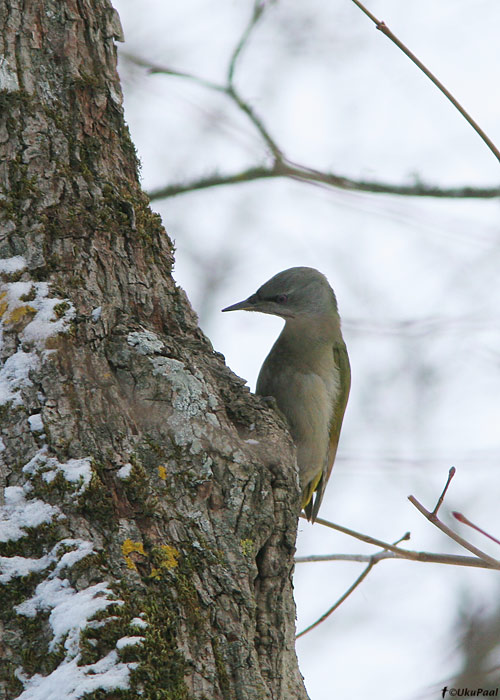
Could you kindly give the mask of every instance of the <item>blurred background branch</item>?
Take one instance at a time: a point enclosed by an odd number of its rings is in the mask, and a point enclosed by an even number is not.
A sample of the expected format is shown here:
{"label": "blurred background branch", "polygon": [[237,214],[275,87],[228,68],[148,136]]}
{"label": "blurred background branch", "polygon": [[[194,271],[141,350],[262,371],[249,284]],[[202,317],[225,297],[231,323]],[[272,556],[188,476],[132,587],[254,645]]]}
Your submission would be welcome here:
{"label": "blurred background branch", "polygon": [[[357,179],[336,173],[323,171],[293,162],[287,158],[262,118],[251,104],[241,94],[235,83],[235,74],[237,63],[267,6],[262,2],[256,2],[249,21],[228,60],[226,83],[212,82],[194,74],[153,63],[144,58],[122,51],[121,56],[130,62],[145,69],[151,75],[160,74],[192,81],[202,87],[227,96],[248,119],[260,135],[265,151],[273,157],[272,165],[259,165],[232,173],[214,173],[206,177],[189,179],[183,182],[175,183],[149,190],[150,200],[164,199],[217,186],[241,184],[271,178],[288,178],[307,183],[318,183],[339,189],[377,194],[391,194],[400,196],[463,199],[475,198],[484,199],[500,197],[500,187],[476,187],[468,185],[457,187],[446,187],[419,181],[409,184],[381,182],[375,180]],[[376,24],[443,92],[487,144],[499,160],[500,154],[493,143],[447,89],[387,27],[364,8],[360,2],[353,0]]]}
{"label": "blurred background branch", "polygon": [[[205,177],[153,189],[148,192],[151,201],[168,198],[217,186],[242,184],[254,181],[275,178],[289,178],[311,184],[318,183],[339,189],[377,194],[389,194],[410,197],[429,197],[441,199],[491,199],[500,197],[500,187],[480,187],[466,186],[446,188],[420,182],[408,185],[355,179],[332,173],[316,171],[306,167],[280,159],[270,167],[258,166],[229,174],[215,174]],[[275,154],[279,152],[276,145],[273,150]],[[269,146],[271,142],[270,138],[265,140]],[[263,133],[267,133],[262,125]]]}
{"label": "blurred background branch", "polygon": [[479,125],[462,106],[445,86],[395,34],[391,30],[384,22],[378,19],[358,0],[352,0],[375,24],[377,29],[391,40],[438,88],[447,98],[466,120],[487,146],[494,155],[499,162],[500,160],[500,153],[493,142]]}

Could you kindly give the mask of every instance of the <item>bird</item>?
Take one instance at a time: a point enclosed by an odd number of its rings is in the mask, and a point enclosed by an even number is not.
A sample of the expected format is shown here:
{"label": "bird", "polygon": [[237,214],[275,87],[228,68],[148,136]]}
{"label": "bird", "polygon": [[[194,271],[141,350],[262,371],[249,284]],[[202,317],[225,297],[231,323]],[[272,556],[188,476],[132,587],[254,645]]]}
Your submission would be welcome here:
{"label": "bird", "polygon": [[285,325],[264,362],[259,373],[256,388],[256,395],[274,398],[279,409],[287,421],[296,448],[302,497],[301,506],[308,520],[315,523],[336,455],[341,429],[350,389],[351,375],[348,353],[342,334],[336,296],[325,275],[312,267],[292,267],[276,274],[245,300],[224,308],[223,312],[240,310],[253,311],[279,316],[285,320]]}

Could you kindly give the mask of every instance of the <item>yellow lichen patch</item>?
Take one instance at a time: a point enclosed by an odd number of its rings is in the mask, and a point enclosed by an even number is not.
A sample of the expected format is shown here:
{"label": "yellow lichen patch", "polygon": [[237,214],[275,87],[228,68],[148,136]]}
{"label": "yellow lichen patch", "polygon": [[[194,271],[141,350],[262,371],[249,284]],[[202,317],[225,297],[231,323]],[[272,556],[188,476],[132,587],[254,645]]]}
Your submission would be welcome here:
{"label": "yellow lichen patch", "polygon": [[241,539],[240,542],[241,549],[244,556],[252,556],[254,553],[254,546],[255,548],[254,541],[251,539]]}
{"label": "yellow lichen patch", "polygon": [[14,308],[6,320],[6,323],[13,324],[19,322],[22,318],[28,314],[36,314],[36,309],[29,305],[25,305]]}
{"label": "yellow lichen patch", "polygon": [[157,550],[157,553],[159,561],[159,567],[164,568],[170,570],[178,566],[178,560],[180,553],[177,549],[169,545],[160,545]]}
{"label": "yellow lichen patch", "polygon": [[122,544],[121,548],[128,568],[138,571],[136,565],[130,555],[133,553],[142,554],[140,555],[146,556],[142,542],[135,542],[130,539],[126,539]]}
{"label": "yellow lichen patch", "polygon": [[8,302],[6,299],[7,293],[8,292],[4,291],[0,293],[0,319],[4,314],[8,307]]}
{"label": "yellow lichen patch", "polygon": [[151,569],[150,578],[157,580],[159,580],[161,577],[161,572],[159,568],[154,567]]}
{"label": "yellow lichen patch", "polygon": [[158,467],[158,472],[159,478],[165,481],[167,478],[167,474],[166,467],[162,465]]}
{"label": "yellow lichen patch", "polygon": [[128,555],[132,552],[137,552],[145,556],[144,548],[142,542],[135,542],[128,538],[123,542],[122,547],[122,551],[124,555]]}

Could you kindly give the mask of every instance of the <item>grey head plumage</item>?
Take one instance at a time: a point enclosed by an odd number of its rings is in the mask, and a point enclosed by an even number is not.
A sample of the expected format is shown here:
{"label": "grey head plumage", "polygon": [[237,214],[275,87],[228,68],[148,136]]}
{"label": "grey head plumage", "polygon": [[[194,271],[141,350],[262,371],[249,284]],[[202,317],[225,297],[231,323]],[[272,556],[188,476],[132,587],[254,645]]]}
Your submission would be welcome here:
{"label": "grey head plumage", "polygon": [[223,309],[223,311],[243,310],[254,311],[280,316],[285,320],[328,313],[337,312],[337,303],[335,295],[325,276],[316,269],[309,267],[293,267],[278,273],[260,287],[255,294],[242,301]]}

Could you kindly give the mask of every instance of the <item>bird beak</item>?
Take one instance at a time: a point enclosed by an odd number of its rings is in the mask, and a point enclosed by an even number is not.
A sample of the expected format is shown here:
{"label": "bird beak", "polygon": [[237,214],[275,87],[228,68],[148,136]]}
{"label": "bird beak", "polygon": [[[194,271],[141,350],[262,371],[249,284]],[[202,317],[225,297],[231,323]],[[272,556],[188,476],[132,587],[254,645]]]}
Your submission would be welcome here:
{"label": "bird beak", "polygon": [[222,312],[232,311],[239,310],[249,310],[247,311],[255,310],[255,305],[250,298],[234,304],[223,309],[222,308]]}

